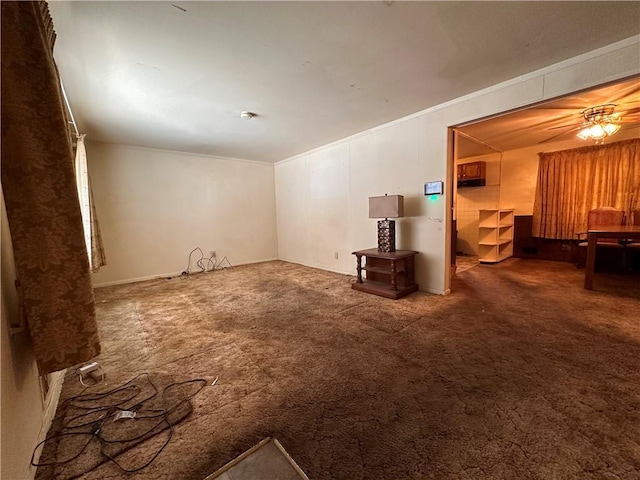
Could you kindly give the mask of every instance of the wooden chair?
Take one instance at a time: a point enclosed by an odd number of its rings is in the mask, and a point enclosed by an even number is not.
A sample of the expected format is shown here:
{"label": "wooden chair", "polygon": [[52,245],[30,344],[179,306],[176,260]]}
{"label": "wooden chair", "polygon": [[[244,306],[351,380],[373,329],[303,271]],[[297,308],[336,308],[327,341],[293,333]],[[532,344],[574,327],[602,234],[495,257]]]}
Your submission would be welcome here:
{"label": "wooden chair", "polygon": [[[601,207],[589,211],[587,217],[587,229],[597,226],[608,225],[618,226],[623,224],[624,212],[613,207]],[[598,249],[621,250],[620,261],[623,261],[624,251],[624,247],[617,238],[598,238],[596,253],[597,254]],[[585,240],[578,243],[578,267],[584,267],[586,263],[586,253],[589,242]],[[580,239],[581,234],[586,236],[586,233],[578,234]]]}

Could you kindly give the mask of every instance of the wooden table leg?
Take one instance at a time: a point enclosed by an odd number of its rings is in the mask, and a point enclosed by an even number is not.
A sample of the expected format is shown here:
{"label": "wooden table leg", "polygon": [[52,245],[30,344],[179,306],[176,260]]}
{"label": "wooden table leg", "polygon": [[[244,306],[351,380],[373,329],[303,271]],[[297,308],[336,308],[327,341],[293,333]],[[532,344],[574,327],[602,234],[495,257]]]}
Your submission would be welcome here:
{"label": "wooden table leg", "polygon": [[361,255],[356,255],[357,259],[357,283],[363,283],[362,276],[362,270],[361,259]]}
{"label": "wooden table leg", "polygon": [[397,284],[397,280],[396,276],[397,274],[396,261],[392,259],[391,262],[391,284],[393,292],[398,290]]}
{"label": "wooden table leg", "polygon": [[584,288],[588,290],[592,290],[594,270],[595,266],[595,262],[597,243],[597,233],[589,233],[588,238],[587,257],[586,262],[585,275]]}

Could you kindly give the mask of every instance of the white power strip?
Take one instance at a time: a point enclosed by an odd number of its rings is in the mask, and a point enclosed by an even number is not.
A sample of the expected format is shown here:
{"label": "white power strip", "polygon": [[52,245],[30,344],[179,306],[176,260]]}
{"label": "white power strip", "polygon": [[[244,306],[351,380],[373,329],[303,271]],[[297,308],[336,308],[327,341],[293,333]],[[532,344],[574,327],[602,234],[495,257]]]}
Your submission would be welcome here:
{"label": "white power strip", "polygon": [[100,365],[96,362],[92,362],[82,366],[78,369],[78,373],[82,375],[86,375],[98,369]]}
{"label": "white power strip", "polygon": [[[105,377],[105,373],[101,365],[97,362],[91,362],[83,365],[76,370],[76,374],[77,374],[80,382],[83,386],[88,387],[96,385],[103,382]],[[90,376],[93,382],[90,384],[86,384],[84,380],[87,380]]]}

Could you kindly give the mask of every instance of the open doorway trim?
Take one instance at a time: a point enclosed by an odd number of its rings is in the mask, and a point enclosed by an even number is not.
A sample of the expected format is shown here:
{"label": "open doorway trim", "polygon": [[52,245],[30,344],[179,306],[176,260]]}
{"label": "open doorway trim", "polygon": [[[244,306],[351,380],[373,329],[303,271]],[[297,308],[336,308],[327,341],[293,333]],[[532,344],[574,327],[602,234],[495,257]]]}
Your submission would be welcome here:
{"label": "open doorway trim", "polygon": [[[454,213],[457,191],[455,182],[456,172],[457,142],[455,136],[455,132],[461,133],[460,128],[534,108],[538,106],[549,104],[559,100],[576,96],[581,94],[624,83],[636,79],[640,79],[640,75],[632,74],[613,80],[570,92],[566,94],[546,99],[500,112],[453,125],[447,126],[447,183],[451,195],[447,195],[445,208],[447,209],[446,218],[445,275],[444,289],[445,293],[450,293],[452,280],[455,270],[456,238],[454,227]],[[494,150],[500,150],[484,142],[478,142]],[[469,140],[478,141],[475,137]]]}

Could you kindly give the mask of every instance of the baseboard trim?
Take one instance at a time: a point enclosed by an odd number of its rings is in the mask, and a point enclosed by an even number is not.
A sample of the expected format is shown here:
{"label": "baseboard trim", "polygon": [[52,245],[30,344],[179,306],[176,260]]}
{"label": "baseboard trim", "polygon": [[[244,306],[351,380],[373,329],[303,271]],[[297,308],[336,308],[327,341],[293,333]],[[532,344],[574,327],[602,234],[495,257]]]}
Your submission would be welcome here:
{"label": "baseboard trim", "polygon": [[[166,273],[120,280],[98,283],[94,283],[92,287],[97,288],[127,284],[157,279],[167,279],[181,276],[183,272],[173,272],[169,273]],[[251,264],[261,263],[278,260],[275,256],[274,258],[261,259],[253,261],[243,262],[231,265],[235,266],[233,267]],[[192,273],[191,275],[195,275],[202,272]]]}
{"label": "baseboard trim", "polygon": [[98,288],[110,286],[134,283],[157,279],[164,278],[170,278],[177,277],[181,276],[181,272],[172,272],[170,273],[159,274],[141,277],[137,277],[128,279],[118,280],[93,284],[93,288]]}
{"label": "baseboard trim", "polygon": [[[51,374],[49,386],[49,390],[45,399],[44,399],[42,423],[37,437],[34,444],[34,448],[45,439],[50,428],[57,409],[66,372],[66,369]],[[37,467],[30,464],[29,467],[29,472],[35,477]],[[37,463],[39,459],[41,451],[39,451],[34,453],[34,462]]]}
{"label": "baseboard trim", "polygon": [[[271,258],[263,259],[235,264],[234,266],[238,266],[262,263],[279,260],[285,262],[297,264],[308,267],[345,275],[353,276],[357,275],[352,271],[346,271],[325,266],[307,263],[285,258],[279,258],[275,257]],[[172,273],[168,273],[115,281],[99,283],[93,285],[94,288],[98,288],[139,282],[157,279],[179,277],[181,276],[181,272],[176,272]],[[428,289],[420,287],[419,291],[440,295],[446,295],[450,293],[450,290],[444,290]],[[197,275],[199,272],[191,275]]]}
{"label": "baseboard trim", "polygon": [[[344,271],[323,266],[312,264],[308,264],[303,262],[282,258],[279,259],[279,260],[304,266],[332,272],[340,274],[349,275],[355,277],[356,273],[349,271]],[[447,295],[451,293],[451,289],[444,290],[440,290],[428,288],[424,288],[420,287],[418,291],[440,295]]]}
{"label": "baseboard trim", "polygon": [[283,258],[279,258],[278,260],[290,263],[297,264],[311,268],[313,268],[340,274],[353,276],[357,275],[354,272],[341,270],[328,267],[315,264],[311,264],[289,259]]}

